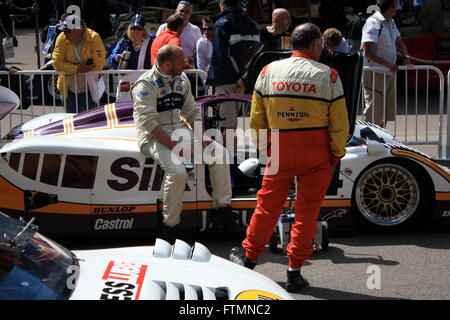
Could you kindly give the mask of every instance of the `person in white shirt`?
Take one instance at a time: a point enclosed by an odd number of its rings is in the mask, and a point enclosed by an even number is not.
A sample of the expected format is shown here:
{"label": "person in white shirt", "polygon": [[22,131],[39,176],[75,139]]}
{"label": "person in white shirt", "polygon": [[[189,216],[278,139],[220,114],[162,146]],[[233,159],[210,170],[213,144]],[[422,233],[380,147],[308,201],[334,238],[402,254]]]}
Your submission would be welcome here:
{"label": "person in white shirt", "polygon": [[[196,46],[197,42],[202,36],[200,28],[196,26],[189,22],[192,15],[192,4],[187,1],[180,1],[175,12],[177,14],[181,14],[185,20],[184,28],[182,33],[180,37],[181,39],[181,46],[183,49],[186,57],[189,58],[189,63],[195,65],[194,61],[196,58]],[[165,23],[158,28],[156,35],[157,36],[165,30],[167,29],[167,24]]]}
{"label": "person in white shirt", "polygon": [[[212,44],[213,26],[213,20],[209,17],[204,17],[202,20],[202,24],[203,36],[197,42],[196,48],[197,66],[198,69],[203,71],[208,72],[209,66],[211,62],[212,52],[213,48]],[[206,76],[201,76],[203,83],[206,79]]]}
{"label": "person in white shirt", "polygon": [[[387,69],[374,72],[370,71],[364,71],[364,93],[365,107],[363,112],[364,120],[374,123],[382,127],[386,126],[386,121],[395,121],[395,83],[394,72],[398,71],[398,66],[396,65],[397,51],[404,56],[403,63],[407,65],[411,64],[406,46],[403,41],[393,19],[396,14],[397,6],[397,0],[377,0],[377,4],[380,9],[367,19],[362,31],[361,49],[364,51],[364,66],[375,67],[383,67]],[[385,91],[385,97],[382,95]]]}

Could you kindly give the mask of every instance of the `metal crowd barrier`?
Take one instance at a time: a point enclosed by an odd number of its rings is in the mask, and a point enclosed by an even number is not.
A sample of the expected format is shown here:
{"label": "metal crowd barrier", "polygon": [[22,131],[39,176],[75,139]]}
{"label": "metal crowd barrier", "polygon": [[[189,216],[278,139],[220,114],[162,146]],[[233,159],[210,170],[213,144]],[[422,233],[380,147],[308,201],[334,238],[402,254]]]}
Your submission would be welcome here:
{"label": "metal crowd barrier", "polygon": [[447,74],[447,125],[446,130],[447,128],[446,141],[446,159],[449,160],[450,160],[450,69]]}
{"label": "metal crowd barrier", "polygon": [[[437,157],[443,159],[444,131],[444,77],[440,70],[432,66],[401,66],[399,71],[395,73],[395,121],[387,123],[387,129],[393,133],[403,143],[411,145],[426,145],[437,146]],[[5,71],[0,71],[2,81],[0,85],[10,88],[19,95],[22,105],[0,122],[0,133],[1,138],[15,126],[38,116],[49,113],[66,113],[66,102],[55,89],[57,77],[60,72],[34,70],[32,71],[19,71],[11,76]],[[90,73],[104,76],[105,92],[98,105],[114,102],[117,96],[117,89],[120,81],[133,80],[146,70],[103,70]],[[204,71],[193,69],[184,71],[195,76],[194,95],[205,92],[200,77],[206,75]],[[450,159],[450,135],[446,134],[446,157]],[[365,67],[364,72],[374,72],[385,73],[387,69],[379,68],[370,68]],[[244,127],[248,120],[249,110],[243,110]],[[434,80],[437,90],[430,90],[430,85]],[[450,97],[447,97],[447,110],[450,110]],[[447,133],[450,125],[450,117],[447,116]],[[447,80],[447,87],[450,87],[450,76]],[[430,73],[435,74],[435,79],[431,77]],[[403,88],[399,88],[396,84],[400,84]],[[384,109],[386,106],[386,101],[384,101]],[[399,77],[403,78],[400,83]]]}
{"label": "metal crowd barrier", "polygon": [[[10,130],[16,126],[41,115],[52,113],[67,113],[67,102],[56,89],[58,75],[65,73],[49,70],[22,70],[11,74],[7,71],[0,71],[0,85],[9,88],[17,94],[22,102],[20,106],[6,117],[0,123],[0,137],[4,137]],[[118,87],[121,82],[134,82],[145,70],[104,70],[89,72],[91,76],[101,76],[105,87],[102,97],[96,104],[97,106],[114,102],[121,94],[121,98],[129,96],[127,92],[118,93]],[[193,69],[188,69],[183,71],[192,76],[194,87],[193,93],[195,97],[201,92],[206,91],[200,76],[206,76],[207,73],[201,70]],[[78,85],[83,85],[88,88],[88,81],[86,76],[83,81],[74,81],[74,92],[78,91]],[[75,95],[76,112],[79,112],[79,103],[77,95]],[[75,79],[83,75],[75,75]],[[85,95],[87,104],[88,97]]]}
{"label": "metal crowd barrier", "polygon": [[[364,67],[364,73],[369,73],[368,75],[373,83],[375,80],[375,72],[383,75],[383,82],[381,88],[383,99],[383,119],[385,124],[385,128],[404,144],[411,145],[428,145],[437,146],[437,158],[442,159],[443,155],[444,109],[444,77],[441,71],[437,67],[426,65],[417,65],[413,66],[400,66],[398,71],[393,74],[395,100],[394,105],[395,120],[386,122],[386,84],[389,74],[387,69],[380,67]],[[364,99],[364,91],[362,94],[360,115],[364,121],[363,111],[365,106]],[[446,156],[449,157],[450,153],[448,147],[448,133],[447,136],[447,147]],[[375,85],[372,85],[372,95],[375,95]],[[447,109],[450,108],[450,100],[447,101]],[[372,120],[375,112],[372,107]],[[364,88],[364,78],[362,88]]]}

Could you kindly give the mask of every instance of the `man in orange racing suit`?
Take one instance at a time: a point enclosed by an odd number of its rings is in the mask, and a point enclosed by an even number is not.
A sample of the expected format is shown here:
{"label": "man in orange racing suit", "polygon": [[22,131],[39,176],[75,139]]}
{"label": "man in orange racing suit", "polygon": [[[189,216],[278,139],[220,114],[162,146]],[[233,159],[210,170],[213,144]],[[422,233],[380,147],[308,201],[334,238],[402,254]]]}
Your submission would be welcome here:
{"label": "man in orange racing suit", "polygon": [[[318,62],[323,48],[322,35],[318,27],[309,22],[296,27],[292,35],[292,44],[294,51],[290,58],[273,62],[263,68],[257,80],[253,94],[250,121],[251,128],[257,130],[268,129],[272,138],[270,149],[269,161],[265,171],[261,190],[257,194],[257,204],[241,248],[237,247],[231,250],[230,260],[241,265],[253,269],[270,238],[283,208],[294,178],[298,179],[295,211],[295,219],[291,231],[291,241],[287,247],[288,265],[286,288],[288,292],[295,292],[309,284],[301,275],[300,270],[304,262],[313,253],[312,240],[316,232],[316,223],[324,197],[336,165],[345,154],[345,145],[349,130],[348,120],[343,88],[337,71]],[[275,145],[273,136],[278,133],[279,145]],[[270,173],[270,168],[278,165],[278,170]],[[278,152],[278,161],[274,156]]]}

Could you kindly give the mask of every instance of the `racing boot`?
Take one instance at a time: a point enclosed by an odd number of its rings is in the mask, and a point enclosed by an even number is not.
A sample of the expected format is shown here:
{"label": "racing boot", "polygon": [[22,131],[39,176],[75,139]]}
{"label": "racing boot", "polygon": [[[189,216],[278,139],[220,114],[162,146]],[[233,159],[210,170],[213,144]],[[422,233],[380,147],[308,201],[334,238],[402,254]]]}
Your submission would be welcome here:
{"label": "racing boot", "polygon": [[308,286],[310,286],[309,285],[308,281],[301,276],[300,270],[290,271],[288,269],[287,274],[286,290],[291,293],[295,293]]}
{"label": "racing boot", "polygon": [[170,243],[172,246],[175,242],[175,241],[179,235],[179,229],[178,225],[174,227],[170,227],[163,223],[162,226],[162,238],[166,241]]}
{"label": "racing boot", "polygon": [[212,219],[213,224],[217,229],[232,233],[238,233],[242,231],[242,229],[236,219],[232,210],[231,205],[226,207],[218,208],[213,212]]}
{"label": "racing boot", "polygon": [[234,247],[230,252],[230,261],[237,264],[253,270],[255,267],[257,263],[252,261],[248,259],[243,248],[238,247]]}

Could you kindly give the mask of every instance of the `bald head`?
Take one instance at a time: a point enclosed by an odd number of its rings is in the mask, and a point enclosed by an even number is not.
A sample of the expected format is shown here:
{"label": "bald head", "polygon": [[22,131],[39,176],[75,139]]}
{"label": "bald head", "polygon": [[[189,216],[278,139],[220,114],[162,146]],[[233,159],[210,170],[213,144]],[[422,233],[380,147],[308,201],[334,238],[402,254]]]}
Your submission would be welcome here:
{"label": "bald head", "polygon": [[277,8],[273,10],[272,15],[272,20],[285,19],[286,17],[290,17],[288,10],[283,8]]}
{"label": "bald head", "polygon": [[271,26],[275,34],[285,32],[289,29],[291,21],[289,12],[287,9],[281,8],[276,8],[272,13],[272,26]]}
{"label": "bald head", "polygon": [[168,44],[163,46],[158,50],[157,57],[158,64],[161,65],[167,61],[172,61],[176,56],[180,54],[184,56],[184,53],[182,48],[178,46],[170,44]]}
{"label": "bald head", "polygon": [[181,74],[184,69],[185,63],[185,59],[184,52],[182,48],[172,44],[168,44],[161,47],[158,51],[156,60],[158,65],[161,70],[168,75],[175,76]]}

